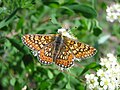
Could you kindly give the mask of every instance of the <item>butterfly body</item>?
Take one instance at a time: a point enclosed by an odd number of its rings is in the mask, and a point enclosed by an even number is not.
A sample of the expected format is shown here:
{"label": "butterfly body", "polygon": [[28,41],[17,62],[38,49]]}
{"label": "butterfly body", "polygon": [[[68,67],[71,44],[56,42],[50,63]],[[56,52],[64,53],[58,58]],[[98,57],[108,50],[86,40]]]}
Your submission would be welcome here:
{"label": "butterfly body", "polygon": [[62,34],[49,34],[45,35],[39,34],[26,34],[28,35],[24,35],[22,39],[23,43],[32,50],[35,51],[37,51],[37,56],[39,60],[42,64],[50,64],[54,63],[60,67],[63,68],[68,68],[72,66],[74,62],[75,58],[80,59],[82,59],[87,58],[92,56],[96,53],[96,49],[86,44],[80,42],[76,40],[69,38],[65,36],[62,36]]}
{"label": "butterfly body", "polygon": [[57,55],[58,55],[63,44],[63,40],[61,36],[61,34],[57,34],[59,35],[55,36],[55,39],[53,47],[54,46],[53,59],[54,63],[55,62]]}

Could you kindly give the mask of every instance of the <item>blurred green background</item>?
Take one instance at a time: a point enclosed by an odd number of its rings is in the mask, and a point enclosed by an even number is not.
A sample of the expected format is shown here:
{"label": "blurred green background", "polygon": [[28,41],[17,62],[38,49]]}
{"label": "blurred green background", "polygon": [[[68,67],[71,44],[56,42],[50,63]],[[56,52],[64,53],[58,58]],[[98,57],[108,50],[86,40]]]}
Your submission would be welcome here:
{"label": "blurred green background", "polygon": [[[120,60],[120,23],[116,22],[112,23],[106,21],[106,7],[112,3],[114,3],[114,0],[57,0],[0,0],[0,90],[85,90],[86,88],[85,80],[84,76],[86,73],[90,73],[100,68],[99,63],[99,58],[106,56],[107,53],[114,53]],[[78,38],[79,41],[83,42],[95,47],[98,51],[96,55],[89,59],[84,60],[80,62],[75,62],[75,66],[64,72],[60,71],[56,65],[50,65],[48,66],[40,64],[37,59],[28,48],[24,46],[21,40],[22,35],[27,34],[40,34],[57,33],[57,29],[61,28],[66,22],[70,25],[70,29],[74,36]]]}

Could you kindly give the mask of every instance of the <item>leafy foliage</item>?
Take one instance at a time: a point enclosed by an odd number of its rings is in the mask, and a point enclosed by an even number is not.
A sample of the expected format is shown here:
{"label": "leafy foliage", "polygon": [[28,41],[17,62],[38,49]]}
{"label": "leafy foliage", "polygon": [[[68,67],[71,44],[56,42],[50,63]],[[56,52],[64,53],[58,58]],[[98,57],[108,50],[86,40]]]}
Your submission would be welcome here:
{"label": "leafy foliage", "polygon": [[[92,69],[97,70],[98,67],[99,69],[99,60],[100,56],[97,55],[103,55],[111,51],[115,51],[117,54],[119,58],[120,54],[120,41],[119,42],[120,34],[120,27],[118,23],[114,24],[109,23],[105,21],[105,8],[101,8],[106,6],[107,2],[102,1],[98,0],[98,2],[94,2],[89,0],[87,1],[81,0],[81,2],[80,2],[76,0],[4,0],[0,1],[0,81],[0,86],[1,90],[11,89],[20,90],[26,86],[28,90],[30,89],[41,90],[56,90],[60,89],[67,90],[84,90],[85,88],[85,80],[84,75],[85,73],[89,73],[91,68]],[[38,62],[36,57],[34,57],[29,49],[24,46],[21,40],[22,35],[30,33],[33,34],[40,34],[57,33],[57,29],[61,28],[64,23],[66,23],[70,24],[71,31],[78,39],[79,40],[95,47],[98,51],[98,52],[94,57],[80,62],[76,62],[75,66],[69,69],[71,70],[67,71],[63,71],[65,72],[60,71],[56,65],[52,65],[48,66],[42,65]],[[99,39],[103,37],[105,35],[112,35],[108,38],[110,39],[105,39],[103,43],[99,43]]]}

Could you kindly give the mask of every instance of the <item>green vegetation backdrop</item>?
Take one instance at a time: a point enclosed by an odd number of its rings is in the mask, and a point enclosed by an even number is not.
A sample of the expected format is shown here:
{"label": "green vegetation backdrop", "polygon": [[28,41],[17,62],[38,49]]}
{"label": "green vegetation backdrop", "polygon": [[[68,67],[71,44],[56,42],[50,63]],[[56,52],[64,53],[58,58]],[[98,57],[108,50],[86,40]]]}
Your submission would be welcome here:
{"label": "green vegetation backdrop", "polygon": [[[1,90],[27,90],[42,90],[85,90],[86,87],[84,75],[91,72],[95,71],[100,68],[99,63],[99,58],[106,56],[107,53],[113,52],[116,56],[120,57],[120,26],[118,22],[110,23],[106,21],[106,9],[107,5],[109,5],[112,0],[106,1],[108,0],[0,0],[0,86]],[[83,42],[95,47],[98,51],[96,55],[89,59],[84,60],[80,62],[76,62],[74,67],[71,68],[67,71],[62,72],[54,65],[45,66],[40,64],[37,59],[28,48],[24,46],[21,39],[22,35],[27,34],[40,34],[57,33],[57,29],[61,28],[65,23],[70,24],[70,29],[74,36],[78,38],[79,41]]]}

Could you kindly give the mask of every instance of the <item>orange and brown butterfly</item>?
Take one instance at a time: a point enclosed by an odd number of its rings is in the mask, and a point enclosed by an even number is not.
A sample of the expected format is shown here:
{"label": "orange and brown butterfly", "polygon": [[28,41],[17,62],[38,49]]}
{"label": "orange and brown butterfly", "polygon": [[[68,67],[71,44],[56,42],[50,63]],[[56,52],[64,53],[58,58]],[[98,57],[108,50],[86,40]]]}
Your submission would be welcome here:
{"label": "orange and brown butterfly", "polygon": [[63,68],[69,68],[74,65],[74,60],[77,59],[84,59],[90,57],[91,57],[96,54],[96,49],[93,47],[83,43],[79,42],[78,40],[72,39],[62,35],[61,33],[57,34],[28,34],[23,36],[22,39],[23,43],[32,50],[37,52],[37,56],[39,60],[42,64],[50,64],[54,63],[60,67]]}

